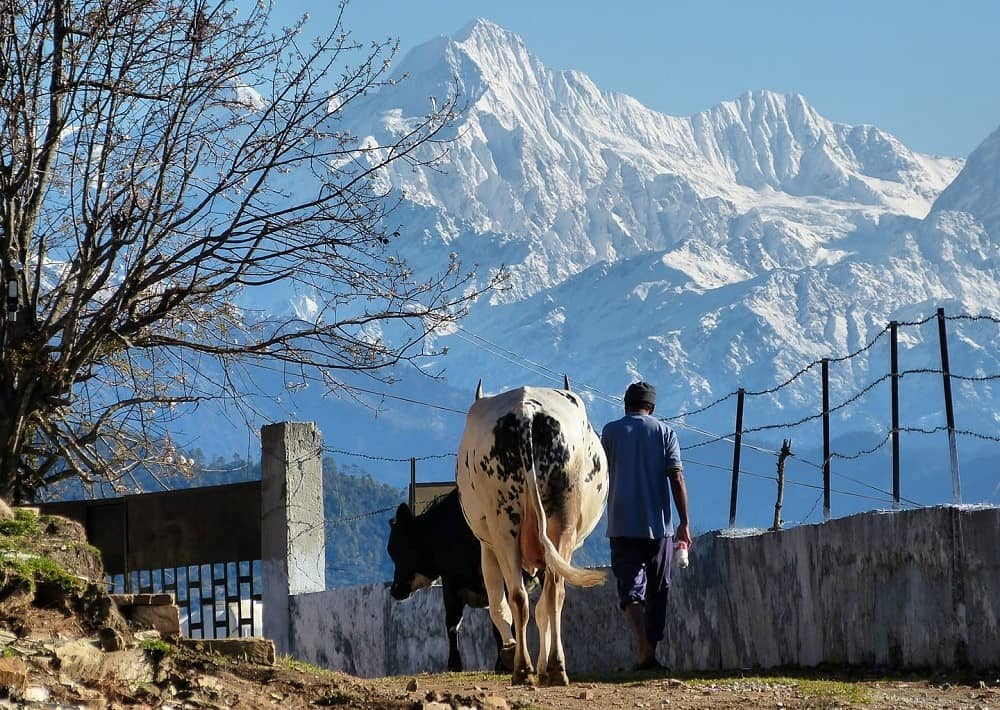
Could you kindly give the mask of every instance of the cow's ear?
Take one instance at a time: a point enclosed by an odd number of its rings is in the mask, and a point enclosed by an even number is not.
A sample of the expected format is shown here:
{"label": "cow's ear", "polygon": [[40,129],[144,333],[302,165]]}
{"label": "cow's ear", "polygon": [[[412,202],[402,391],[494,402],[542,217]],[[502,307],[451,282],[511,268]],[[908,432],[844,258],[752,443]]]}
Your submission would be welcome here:
{"label": "cow's ear", "polygon": [[406,503],[401,503],[397,509],[394,520],[394,524],[404,523],[408,521],[413,517],[409,507]]}

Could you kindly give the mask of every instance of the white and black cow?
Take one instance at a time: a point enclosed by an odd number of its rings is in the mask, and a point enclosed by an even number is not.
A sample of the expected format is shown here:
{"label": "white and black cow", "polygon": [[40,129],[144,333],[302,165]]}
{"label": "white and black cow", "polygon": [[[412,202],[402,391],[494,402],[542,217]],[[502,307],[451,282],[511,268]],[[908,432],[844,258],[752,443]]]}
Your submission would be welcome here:
{"label": "white and black cow", "polygon": [[[463,667],[458,646],[458,636],[465,605],[482,609],[489,604],[482,573],[479,541],[472,533],[462,513],[456,489],[432,503],[422,514],[414,516],[407,504],[400,504],[392,521],[387,550],[395,566],[393,582],[390,589],[391,597],[404,601],[419,589],[429,586],[437,579],[441,578],[449,650],[448,671],[462,671]],[[512,670],[514,640],[504,649],[501,633],[494,627],[493,632],[498,654],[496,670]],[[505,636],[510,637],[510,627],[508,622]]]}
{"label": "white and black cow", "polygon": [[563,390],[525,387],[483,398],[481,382],[469,412],[457,460],[457,481],[462,508],[475,536],[482,542],[482,567],[493,620],[501,629],[512,613],[516,638],[513,683],[532,683],[533,668],[525,640],[530,601],[522,579],[522,571],[544,570],[544,581],[535,616],[539,632],[538,681],[550,685],[568,685],[561,635],[561,613],[565,595],[565,581],[577,586],[592,586],[604,582],[605,572],[573,567],[569,560],[598,522],[606,503],[608,488],[608,464],[598,435],[589,424],[582,398],[567,389]]}

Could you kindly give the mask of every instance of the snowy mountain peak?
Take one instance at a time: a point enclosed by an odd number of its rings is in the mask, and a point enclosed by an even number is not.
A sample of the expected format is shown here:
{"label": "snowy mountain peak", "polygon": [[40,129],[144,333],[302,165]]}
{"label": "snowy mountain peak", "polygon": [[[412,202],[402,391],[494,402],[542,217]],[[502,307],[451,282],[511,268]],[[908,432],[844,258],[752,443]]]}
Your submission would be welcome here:
{"label": "snowy mountain peak", "polygon": [[[476,251],[475,262],[485,263],[485,252],[513,267],[513,287],[498,298],[517,301],[551,287],[601,261],[614,261],[650,251],[674,250],[676,266],[699,290],[750,278],[782,263],[809,265],[837,258],[841,251],[830,246],[831,235],[842,234],[854,223],[877,223],[884,214],[923,219],[935,198],[961,169],[961,161],[916,154],[891,135],[871,126],[852,126],[829,121],[800,95],[761,90],[748,92],[690,117],[669,116],[650,109],[630,96],[602,91],[585,73],[549,70],[518,35],[480,18],[450,37],[442,37],[414,49],[397,67],[412,74],[410,81],[380,94],[353,114],[360,134],[382,144],[407,125],[399,117],[423,115],[431,92],[444,93],[454,81],[466,108],[451,131],[447,165],[430,168],[400,164],[385,177],[431,220],[423,241],[450,249],[460,241]],[[750,234],[770,234],[762,244],[747,244]]]}
{"label": "snowy mountain peak", "polygon": [[512,46],[524,47],[524,42],[520,36],[485,18],[475,18],[451,36],[455,42],[462,44],[469,42],[498,46],[506,43]]}
{"label": "snowy mountain peak", "polygon": [[950,185],[940,195],[934,204],[933,212],[952,211],[967,212],[976,218],[996,239],[1000,240],[1000,127],[970,154],[962,171]]}

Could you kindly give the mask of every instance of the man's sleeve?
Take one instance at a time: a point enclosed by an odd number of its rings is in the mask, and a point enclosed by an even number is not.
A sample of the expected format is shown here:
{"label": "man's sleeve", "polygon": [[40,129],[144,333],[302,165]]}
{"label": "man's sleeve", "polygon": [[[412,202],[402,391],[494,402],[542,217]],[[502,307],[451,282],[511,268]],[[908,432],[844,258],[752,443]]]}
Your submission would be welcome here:
{"label": "man's sleeve", "polygon": [[665,459],[667,474],[670,478],[674,478],[683,471],[683,466],[681,456],[680,447],[675,433],[669,429],[665,429],[664,436]]}

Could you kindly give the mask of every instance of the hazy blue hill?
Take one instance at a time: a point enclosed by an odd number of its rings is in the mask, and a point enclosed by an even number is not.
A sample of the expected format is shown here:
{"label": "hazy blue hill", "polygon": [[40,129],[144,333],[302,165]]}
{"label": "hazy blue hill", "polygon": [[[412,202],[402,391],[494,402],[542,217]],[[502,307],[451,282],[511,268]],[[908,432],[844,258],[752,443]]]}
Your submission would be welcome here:
{"label": "hazy blue hill", "polygon": [[324,506],[326,521],[326,587],[330,588],[388,581],[393,577],[393,565],[386,551],[390,520],[397,506],[407,498],[406,491],[375,480],[370,473],[356,465],[339,465],[330,457],[323,459]]}

